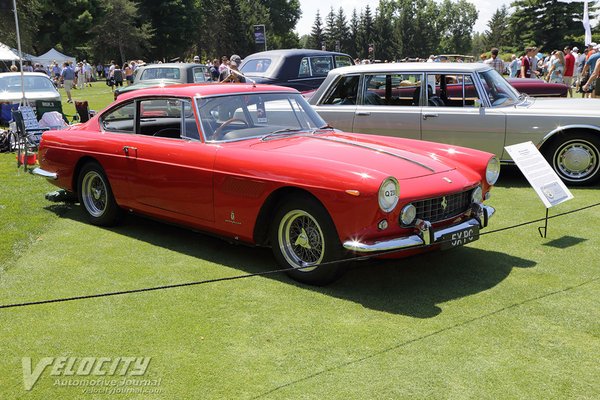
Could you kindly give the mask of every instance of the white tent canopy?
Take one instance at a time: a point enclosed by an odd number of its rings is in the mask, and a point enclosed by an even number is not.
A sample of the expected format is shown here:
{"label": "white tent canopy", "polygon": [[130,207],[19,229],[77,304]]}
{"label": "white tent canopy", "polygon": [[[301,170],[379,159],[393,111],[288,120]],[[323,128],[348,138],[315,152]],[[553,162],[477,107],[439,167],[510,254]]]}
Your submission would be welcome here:
{"label": "white tent canopy", "polygon": [[53,48],[44,54],[36,57],[32,57],[32,61],[35,63],[40,63],[44,66],[49,66],[51,63],[56,62],[60,65],[66,61],[68,61],[72,63],[76,63],[76,59],[77,58],[65,55]]}
{"label": "white tent canopy", "polygon": [[5,61],[16,61],[20,59],[20,58],[17,51],[15,51],[11,48],[4,44],[0,43],[0,60]]}

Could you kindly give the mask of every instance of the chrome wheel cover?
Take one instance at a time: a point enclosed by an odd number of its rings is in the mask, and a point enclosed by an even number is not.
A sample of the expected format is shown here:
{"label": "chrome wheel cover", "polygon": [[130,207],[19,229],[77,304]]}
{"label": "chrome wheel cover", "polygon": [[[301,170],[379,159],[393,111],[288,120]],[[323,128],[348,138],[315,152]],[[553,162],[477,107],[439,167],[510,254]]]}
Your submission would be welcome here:
{"label": "chrome wheel cover", "polygon": [[292,210],[285,215],[280,222],[278,232],[278,244],[284,257],[289,264],[295,267],[305,267],[303,268],[298,268],[299,271],[308,272],[315,270],[322,261],[325,253],[324,235],[318,222],[309,214],[302,210]]}
{"label": "chrome wheel cover", "polygon": [[97,218],[102,216],[106,210],[108,198],[107,187],[106,183],[102,176],[97,171],[88,171],[85,175],[82,181],[82,203],[90,215]]}
{"label": "chrome wheel cover", "polygon": [[554,166],[564,179],[570,181],[579,181],[584,180],[595,174],[600,166],[598,150],[593,144],[586,141],[577,139],[565,142],[556,151],[554,157]]}

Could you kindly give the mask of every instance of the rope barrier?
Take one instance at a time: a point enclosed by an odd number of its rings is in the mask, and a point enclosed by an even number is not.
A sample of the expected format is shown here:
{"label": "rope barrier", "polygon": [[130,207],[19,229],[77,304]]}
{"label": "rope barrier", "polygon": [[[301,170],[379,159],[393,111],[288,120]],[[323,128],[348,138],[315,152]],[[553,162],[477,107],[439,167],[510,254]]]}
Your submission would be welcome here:
{"label": "rope barrier", "polygon": [[[53,299],[0,305],[0,309],[4,309],[74,301],[138,293],[200,285],[241,279],[258,276],[265,276],[305,268],[303,267],[291,267],[248,274],[197,281],[188,282],[144,288],[110,292]],[[354,257],[322,263],[317,266],[324,266],[355,261],[360,261],[391,254],[398,253],[398,250],[392,250],[387,252],[383,252],[371,255]],[[540,222],[547,218],[542,218],[481,233],[480,236],[488,234],[497,233]],[[579,212],[595,207],[600,206],[600,202],[586,206],[547,217],[552,219]],[[439,245],[448,241],[439,241],[419,248],[425,248]]]}

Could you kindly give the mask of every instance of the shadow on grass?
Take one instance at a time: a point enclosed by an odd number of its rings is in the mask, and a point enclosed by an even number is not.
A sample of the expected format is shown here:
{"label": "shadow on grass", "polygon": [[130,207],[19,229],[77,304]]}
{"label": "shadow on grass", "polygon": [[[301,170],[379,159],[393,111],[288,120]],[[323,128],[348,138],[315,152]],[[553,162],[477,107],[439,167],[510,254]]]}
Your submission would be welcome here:
{"label": "shadow on grass", "polygon": [[[372,260],[348,263],[345,275],[338,281],[326,287],[313,287],[297,283],[282,273],[265,276],[271,279],[315,291],[334,297],[358,303],[370,309],[420,318],[431,318],[442,312],[438,304],[485,291],[502,282],[514,268],[526,268],[536,266],[533,261],[498,252],[488,251],[467,247],[460,247],[448,251],[432,253],[399,260]],[[120,225],[113,228],[100,228],[200,259],[238,269],[241,275],[263,272],[278,268],[270,249],[231,244],[224,240],[175,226],[129,214]],[[78,206],[68,205],[54,205],[46,208],[62,217],[85,223],[85,216]],[[160,286],[162,282],[156,282],[156,286]]]}
{"label": "shadow on grass", "polygon": [[588,240],[589,239],[580,238],[569,236],[563,236],[563,237],[556,239],[544,244],[544,246],[555,247],[555,248],[564,249],[571,247]]}
{"label": "shadow on grass", "polygon": [[502,165],[501,170],[500,176],[495,186],[499,187],[512,188],[517,188],[530,187],[530,185],[520,170],[516,165]]}

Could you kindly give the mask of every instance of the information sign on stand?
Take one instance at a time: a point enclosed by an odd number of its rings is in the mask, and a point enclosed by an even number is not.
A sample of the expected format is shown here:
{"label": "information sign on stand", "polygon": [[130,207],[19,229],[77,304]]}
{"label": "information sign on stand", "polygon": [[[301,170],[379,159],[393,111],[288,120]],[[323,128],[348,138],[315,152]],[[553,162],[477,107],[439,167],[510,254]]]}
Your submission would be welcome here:
{"label": "information sign on stand", "polygon": [[546,207],[546,213],[545,226],[539,229],[541,237],[546,237],[548,221],[548,209],[559,204],[569,200],[574,197],[566,186],[532,142],[527,142],[504,147],[530,184]]}

